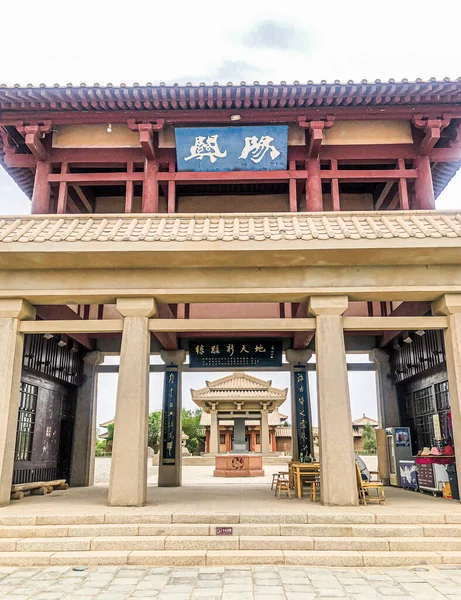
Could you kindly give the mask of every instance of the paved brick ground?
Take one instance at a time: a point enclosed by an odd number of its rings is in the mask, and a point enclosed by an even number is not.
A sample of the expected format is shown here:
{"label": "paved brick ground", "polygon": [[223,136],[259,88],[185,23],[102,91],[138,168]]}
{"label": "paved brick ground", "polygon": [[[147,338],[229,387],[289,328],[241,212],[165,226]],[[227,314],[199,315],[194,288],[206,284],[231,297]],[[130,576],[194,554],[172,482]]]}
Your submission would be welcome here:
{"label": "paved brick ground", "polygon": [[124,600],[141,598],[145,600],[170,600],[209,599],[232,600],[315,600],[330,600],[340,598],[355,600],[383,599],[392,600],[406,599],[423,600],[461,600],[461,566],[404,568],[400,569],[340,569],[261,566],[251,567],[226,567],[174,568],[99,567],[76,571],[69,567],[23,568],[0,567],[0,599],[31,600],[75,600],[87,598],[102,600]]}

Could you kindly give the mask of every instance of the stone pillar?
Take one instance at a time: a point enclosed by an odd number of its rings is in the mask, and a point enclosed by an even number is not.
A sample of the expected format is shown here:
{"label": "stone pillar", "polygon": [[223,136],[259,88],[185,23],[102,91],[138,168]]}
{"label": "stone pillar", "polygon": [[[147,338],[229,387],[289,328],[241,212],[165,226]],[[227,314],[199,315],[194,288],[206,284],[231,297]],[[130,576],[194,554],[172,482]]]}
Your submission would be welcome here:
{"label": "stone pillar", "polygon": [[210,454],[219,454],[219,434],[218,411],[215,409],[211,409],[210,412],[211,417],[210,436]]}
{"label": "stone pillar", "polygon": [[458,485],[461,486],[461,294],[446,294],[433,303],[432,308],[433,315],[446,315],[448,319],[448,328],[444,330],[444,337],[447,369],[448,373],[449,394],[452,419],[453,435],[457,467]]}
{"label": "stone pillar", "polygon": [[161,357],[166,365],[164,384],[164,394],[162,416],[162,424],[158,478],[158,487],[179,487],[182,483],[182,451],[181,447],[182,429],[181,375],[179,366],[186,361],[186,353],[183,349],[175,351],[161,351]]}
{"label": "stone pillar", "polygon": [[400,425],[400,418],[398,401],[396,389],[392,382],[391,376],[390,359],[389,355],[383,350],[376,348],[370,352],[370,358],[376,365],[376,384],[378,408],[378,428],[383,429],[387,427],[394,427]]}
{"label": "stone pillar", "polygon": [[19,331],[20,320],[35,320],[35,308],[23,299],[0,299],[0,344],[2,355],[0,366],[0,507],[10,504],[10,497],[14,463],[14,456],[19,408],[24,336]]}
{"label": "stone pillar", "polygon": [[262,454],[269,454],[270,452],[269,434],[268,415],[268,411],[265,406],[261,411],[261,443],[260,448]]}
{"label": "stone pillar", "polygon": [[348,307],[348,296],[313,296],[309,302],[309,313],[316,315],[316,330],[315,343],[316,347],[320,448],[321,482],[321,500],[324,505],[349,506],[357,505],[358,501],[351,417],[342,315]]}
{"label": "stone pillar", "polygon": [[234,437],[233,452],[246,452],[245,429],[245,418],[239,418],[234,416]]}
{"label": "stone pillar", "polygon": [[293,460],[298,460],[303,447],[300,439],[300,427],[298,422],[300,414],[299,407],[299,400],[296,393],[297,381],[299,373],[295,372],[302,366],[305,377],[305,383],[307,395],[304,410],[306,414],[306,407],[308,413],[304,417],[307,422],[307,429],[309,437],[309,443],[311,454],[313,454],[312,431],[312,422],[309,390],[308,385],[307,370],[306,366],[312,356],[312,351],[307,349],[301,350],[288,349],[286,353],[287,360],[290,364],[291,376],[291,401],[292,423],[292,456]]}
{"label": "stone pillar", "polygon": [[97,382],[97,374],[96,369],[103,359],[101,352],[90,352],[84,358],[83,381],[77,392],[71,467],[70,484],[74,487],[94,485],[95,447],[96,438]]}
{"label": "stone pillar", "polygon": [[148,321],[150,316],[156,314],[156,306],[154,298],[124,298],[117,300],[117,308],[124,318],[117,392],[114,436],[108,502],[111,506],[143,506],[147,499],[148,418],[150,335]]}

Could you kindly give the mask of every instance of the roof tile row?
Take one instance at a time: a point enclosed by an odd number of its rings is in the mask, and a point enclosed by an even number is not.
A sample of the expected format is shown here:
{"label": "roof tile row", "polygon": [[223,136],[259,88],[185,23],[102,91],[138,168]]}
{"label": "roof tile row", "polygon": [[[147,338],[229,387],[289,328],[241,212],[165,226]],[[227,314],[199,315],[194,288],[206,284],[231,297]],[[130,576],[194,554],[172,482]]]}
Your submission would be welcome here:
{"label": "roof tile row", "polygon": [[309,240],[343,240],[409,238],[461,238],[461,213],[453,212],[389,211],[385,212],[304,213],[290,214],[283,213],[265,214],[191,215],[179,214],[175,216],[149,215],[129,216],[124,215],[72,216],[36,216],[6,217],[0,219],[0,244],[60,242],[100,242],[206,242]]}

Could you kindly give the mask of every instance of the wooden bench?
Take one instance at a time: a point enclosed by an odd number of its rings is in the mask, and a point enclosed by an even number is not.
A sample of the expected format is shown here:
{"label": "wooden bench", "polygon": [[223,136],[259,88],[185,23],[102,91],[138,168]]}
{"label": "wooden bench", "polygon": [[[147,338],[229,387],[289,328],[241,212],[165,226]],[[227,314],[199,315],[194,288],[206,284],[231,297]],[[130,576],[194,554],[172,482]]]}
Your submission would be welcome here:
{"label": "wooden bench", "polygon": [[29,492],[30,495],[45,495],[50,493],[54,490],[67,490],[69,486],[64,479],[45,482],[35,482],[20,484],[13,484],[11,488],[11,493],[10,498],[13,500],[19,500],[23,499],[26,492]]}

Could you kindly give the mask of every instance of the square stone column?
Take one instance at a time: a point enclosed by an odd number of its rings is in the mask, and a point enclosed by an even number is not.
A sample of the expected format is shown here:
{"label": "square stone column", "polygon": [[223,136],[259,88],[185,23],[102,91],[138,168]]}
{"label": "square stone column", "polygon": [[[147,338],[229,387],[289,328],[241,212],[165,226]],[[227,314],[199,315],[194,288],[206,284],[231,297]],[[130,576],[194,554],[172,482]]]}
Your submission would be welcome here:
{"label": "square stone column", "polygon": [[14,463],[14,457],[20,395],[20,386],[22,367],[24,335],[19,332],[19,325],[21,320],[35,320],[35,309],[29,303],[22,299],[0,299],[0,346],[2,353],[2,358],[0,364],[0,507],[10,504],[10,497]]}
{"label": "square stone column", "polygon": [[271,450],[270,451],[269,431],[268,416],[268,412],[267,407],[263,406],[261,413],[261,443],[260,448],[262,454],[269,454]]}
{"label": "square stone column", "polygon": [[183,349],[176,351],[161,351],[161,357],[166,365],[164,381],[164,391],[162,411],[162,423],[158,478],[158,487],[178,487],[182,485],[182,412],[181,389],[181,376],[180,365],[186,361],[186,353]]}
{"label": "square stone column", "polygon": [[446,315],[448,319],[448,328],[444,330],[444,337],[447,369],[448,373],[449,394],[453,432],[457,469],[458,485],[461,486],[461,294],[446,294],[433,303],[432,308],[433,315]]}
{"label": "square stone column", "polygon": [[348,306],[348,296],[313,296],[309,302],[309,313],[316,315],[316,330],[315,341],[317,365],[316,364],[318,398],[321,480],[321,500],[323,505],[348,506],[358,505],[358,496],[356,478],[351,415],[342,315]]}
{"label": "square stone column", "polygon": [[218,413],[217,409],[210,409],[211,420],[210,431],[209,452],[212,454],[219,454],[219,430]]}
{"label": "square stone column", "polygon": [[157,312],[154,298],[124,298],[117,300],[117,308],[124,318],[117,393],[113,448],[111,467],[108,503],[113,506],[143,506],[147,499],[148,416],[150,336],[148,318]]}
{"label": "square stone column", "polygon": [[378,405],[378,427],[381,429],[388,427],[400,426],[400,417],[396,387],[392,383],[390,361],[389,355],[383,350],[376,348],[370,352],[370,358],[376,365],[376,385]]}
{"label": "square stone column", "polygon": [[70,485],[74,487],[94,485],[95,449],[96,438],[97,382],[97,375],[96,368],[104,360],[101,352],[90,352],[84,357],[83,380],[78,390],[77,395],[71,466]]}

